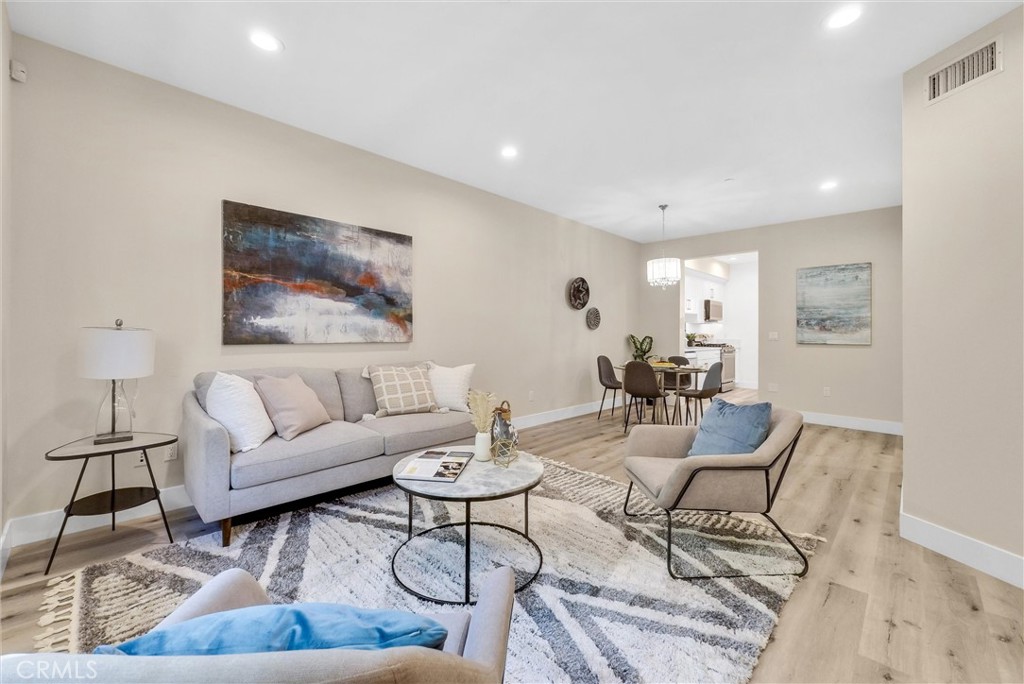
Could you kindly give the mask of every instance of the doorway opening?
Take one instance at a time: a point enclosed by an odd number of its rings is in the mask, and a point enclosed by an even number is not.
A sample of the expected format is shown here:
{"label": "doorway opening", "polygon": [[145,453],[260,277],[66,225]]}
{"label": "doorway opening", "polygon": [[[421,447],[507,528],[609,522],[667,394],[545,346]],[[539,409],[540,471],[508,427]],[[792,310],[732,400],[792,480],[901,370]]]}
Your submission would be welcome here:
{"label": "doorway opening", "polygon": [[758,252],[742,252],[685,260],[680,300],[680,328],[681,354],[705,346],[731,347],[735,349],[735,387],[757,390],[758,384],[759,329],[758,312]]}

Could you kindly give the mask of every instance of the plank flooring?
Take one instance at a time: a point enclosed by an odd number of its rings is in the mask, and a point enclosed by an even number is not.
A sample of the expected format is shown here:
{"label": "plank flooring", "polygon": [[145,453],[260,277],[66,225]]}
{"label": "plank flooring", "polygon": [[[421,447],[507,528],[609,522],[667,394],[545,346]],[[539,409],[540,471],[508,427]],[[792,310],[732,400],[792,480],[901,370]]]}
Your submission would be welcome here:
{"label": "plank flooring", "polygon": [[[828,540],[810,560],[810,569],[783,610],[779,624],[753,673],[752,682],[1024,682],[1024,592],[899,537],[898,521],[902,465],[902,441],[899,437],[807,424],[773,513],[788,530],[818,534]],[[620,408],[612,418],[606,411],[599,422],[594,414],[521,430],[521,448],[625,482],[621,462],[625,447]],[[0,651],[7,652],[30,651],[45,580],[41,573],[51,546],[47,541],[14,549],[0,587]],[[66,536],[55,562],[53,575],[162,544],[166,540],[159,517],[119,525],[117,533],[99,529]],[[217,526],[204,524],[190,508],[168,514],[176,540],[214,532]],[[755,392],[736,389],[726,397],[733,402],[755,401]]]}

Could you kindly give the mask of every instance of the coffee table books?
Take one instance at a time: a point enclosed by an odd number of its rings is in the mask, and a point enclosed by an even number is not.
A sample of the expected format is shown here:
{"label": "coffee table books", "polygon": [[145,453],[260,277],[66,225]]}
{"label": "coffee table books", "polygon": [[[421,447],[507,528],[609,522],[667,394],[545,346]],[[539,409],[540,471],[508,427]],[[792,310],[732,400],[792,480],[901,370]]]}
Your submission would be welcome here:
{"label": "coffee table books", "polygon": [[440,449],[431,449],[418,454],[398,473],[394,474],[395,479],[422,480],[440,482],[453,482],[457,479],[473,456],[473,451],[464,451]]}

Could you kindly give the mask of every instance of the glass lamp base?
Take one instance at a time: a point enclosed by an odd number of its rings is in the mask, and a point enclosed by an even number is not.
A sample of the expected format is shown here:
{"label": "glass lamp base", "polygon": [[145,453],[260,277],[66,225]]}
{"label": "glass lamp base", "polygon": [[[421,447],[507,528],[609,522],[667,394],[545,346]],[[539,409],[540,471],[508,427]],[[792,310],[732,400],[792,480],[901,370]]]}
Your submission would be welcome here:
{"label": "glass lamp base", "polygon": [[103,444],[130,441],[132,437],[132,422],[131,407],[122,380],[113,380],[110,385],[110,391],[106,393],[98,409],[94,444]]}

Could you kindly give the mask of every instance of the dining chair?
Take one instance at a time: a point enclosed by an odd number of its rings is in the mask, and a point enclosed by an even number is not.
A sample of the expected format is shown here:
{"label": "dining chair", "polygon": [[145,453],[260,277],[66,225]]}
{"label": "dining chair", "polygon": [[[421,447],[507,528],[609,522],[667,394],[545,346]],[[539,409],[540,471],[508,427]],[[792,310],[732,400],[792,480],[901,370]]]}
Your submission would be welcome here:
{"label": "dining chair", "polygon": [[623,387],[622,382],[616,377],[612,363],[608,357],[603,355],[598,355],[597,361],[599,376],[599,380],[604,389],[598,415],[598,421],[600,418],[608,388],[613,390],[613,395],[611,409],[611,415],[614,416],[614,412],[616,397],[616,392]]}
{"label": "dining chair", "polygon": [[699,405],[700,417],[703,418],[703,405],[704,399],[709,399],[721,392],[722,362],[714,362],[708,369],[700,389],[682,390],[676,393],[686,398],[686,424],[689,424],[690,414],[690,399],[695,399],[693,412],[694,424],[698,422],[697,413]]}
{"label": "dining chair", "polygon": [[651,399],[654,403],[652,417],[652,422],[656,422],[657,410],[657,400],[661,400],[666,418],[668,415],[666,398],[668,394],[663,391],[659,385],[654,369],[647,362],[639,361],[630,361],[625,366],[623,381],[624,396],[629,396],[624,413],[624,433],[628,428],[630,405],[635,406],[639,423],[642,423],[646,400]]}
{"label": "dining chair", "polygon": [[[689,389],[692,383],[690,373],[677,373],[670,371],[663,371],[663,388],[669,393],[675,395],[674,405],[671,423],[676,423],[677,419],[681,419],[679,408],[679,403],[682,398],[678,393],[679,391]],[[669,356],[668,361],[678,366],[685,366],[689,365],[689,359],[684,356]],[[689,408],[689,400],[686,399],[687,408]]]}

